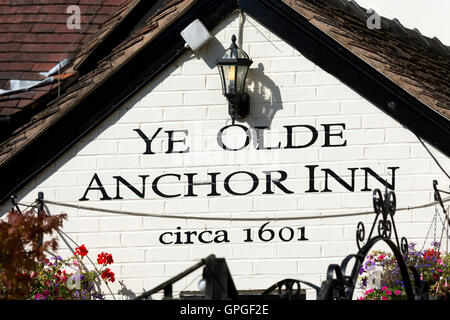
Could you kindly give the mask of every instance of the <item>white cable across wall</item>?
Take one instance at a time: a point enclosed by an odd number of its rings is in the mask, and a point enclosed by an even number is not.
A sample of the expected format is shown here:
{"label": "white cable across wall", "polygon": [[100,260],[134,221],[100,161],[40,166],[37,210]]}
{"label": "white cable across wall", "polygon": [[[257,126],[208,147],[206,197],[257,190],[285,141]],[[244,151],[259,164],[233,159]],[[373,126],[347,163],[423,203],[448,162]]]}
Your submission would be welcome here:
{"label": "white cable across wall", "polygon": [[[53,205],[74,208],[84,210],[94,211],[107,213],[137,216],[161,218],[178,219],[204,220],[227,221],[271,221],[294,220],[300,220],[315,219],[328,218],[345,217],[372,214],[376,212],[372,211],[355,212],[346,214],[339,214],[311,216],[267,217],[264,218],[260,217],[219,217],[179,215],[164,215],[140,212],[134,212],[119,210],[99,208],[66,203],[47,200],[43,200],[43,203],[47,205]],[[429,207],[439,204],[438,200],[422,205],[396,209],[396,211],[406,211]],[[443,203],[450,201],[450,196],[442,200]],[[20,205],[29,207],[30,205],[18,203]]]}

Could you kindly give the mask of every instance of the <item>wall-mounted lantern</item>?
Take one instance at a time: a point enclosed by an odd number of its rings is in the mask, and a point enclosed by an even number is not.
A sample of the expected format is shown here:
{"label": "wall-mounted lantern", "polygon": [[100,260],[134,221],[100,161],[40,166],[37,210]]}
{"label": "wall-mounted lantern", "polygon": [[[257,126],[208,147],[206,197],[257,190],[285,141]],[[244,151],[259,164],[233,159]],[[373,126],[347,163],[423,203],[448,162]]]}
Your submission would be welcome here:
{"label": "wall-mounted lantern", "polygon": [[223,94],[227,99],[229,103],[229,113],[233,121],[236,119],[241,119],[246,117],[250,110],[248,94],[244,92],[245,82],[249,67],[253,62],[245,52],[237,47],[236,42],[236,37],[234,34],[231,39],[232,43],[229,49],[226,50],[223,58],[217,60],[216,64],[219,70],[222,83]]}

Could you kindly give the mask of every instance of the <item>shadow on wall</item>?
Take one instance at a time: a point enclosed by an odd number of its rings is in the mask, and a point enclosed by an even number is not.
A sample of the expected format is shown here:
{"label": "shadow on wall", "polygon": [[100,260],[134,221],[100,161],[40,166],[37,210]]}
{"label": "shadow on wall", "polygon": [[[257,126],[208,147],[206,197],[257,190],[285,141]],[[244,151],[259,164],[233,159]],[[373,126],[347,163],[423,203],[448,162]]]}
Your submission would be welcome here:
{"label": "shadow on wall", "polygon": [[226,48],[214,37],[212,37],[209,41],[206,46],[197,51],[194,51],[194,56],[198,59],[203,59],[203,60],[210,69],[215,69],[216,67],[216,60],[220,57],[221,57],[225,54]]}
{"label": "shadow on wall", "polygon": [[[270,128],[273,119],[277,111],[283,109],[282,101],[279,87],[275,83],[274,81],[264,74],[264,65],[260,62],[256,68],[250,68],[247,76],[246,83],[247,91],[250,97],[250,114],[239,122],[246,122],[253,128],[257,126],[262,126]],[[209,42],[207,46],[194,53],[194,55],[197,59],[201,58],[210,69],[216,69],[216,59],[223,56],[226,49],[214,36]]]}
{"label": "shadow on wall", "polygon": [[[123,282],[124,281],[119,281],[121,288],[117,293],[130,300],[136,298],[136,294],[131,290],[126,287]],[[145,289],[142,290],[145,292]]]}
{"label": "shadow on wall", "polygon": [[268,76],[264,74],[264,65],[260,62],[257,68],[250,69],[247,78],[247,91],[250,97],[250,114],[246,119],[249,125],[254,128],[257,126],[262,126],[270,128],[272,121],[275,116],[276,112],[283,109],[282,101],[279,87]]}

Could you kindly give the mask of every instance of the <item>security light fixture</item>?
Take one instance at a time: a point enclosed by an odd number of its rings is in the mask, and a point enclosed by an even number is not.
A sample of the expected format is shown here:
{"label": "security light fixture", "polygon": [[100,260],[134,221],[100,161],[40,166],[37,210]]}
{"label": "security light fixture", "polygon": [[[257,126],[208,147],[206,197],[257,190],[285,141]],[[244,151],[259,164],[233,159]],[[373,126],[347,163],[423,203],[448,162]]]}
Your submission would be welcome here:
{"label": "security light fixture", "polygon": [[185,46],[195,51],[199,49],[203,46],[211,39],[211,35],[208,30],[203,24],[200,20],[196,19],[191,23],[183,30],[182,30],[180,34],[186,42]]}
{"label": "security light fixture", "polygon": [[248,114],[250,109],[249,102],[249,98],[248,94],[244,92],[244,86],[249,67],[253,62],[249,57],[246,52],[238,48],[235,35],[231,37],[232,43],[230,47],[225,52],[224,56],[216,62],[217,67],[218,67],[221,79],[223,92],[229,103],[229,113],[233,121],[236,119],[240,119],[245,118]]}

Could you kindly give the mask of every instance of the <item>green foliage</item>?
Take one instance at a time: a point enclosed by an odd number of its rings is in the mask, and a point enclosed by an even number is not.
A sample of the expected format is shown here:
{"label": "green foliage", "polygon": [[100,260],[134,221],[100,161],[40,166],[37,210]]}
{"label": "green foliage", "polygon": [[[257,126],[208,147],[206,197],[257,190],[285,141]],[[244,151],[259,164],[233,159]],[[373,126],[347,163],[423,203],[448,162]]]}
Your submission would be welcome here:
{"label": "green foliage", "polygon": [[44,251],[57,249],[57,242],[54,238],[44,242],[41,247],[37,244],[39,239],[42,235],[50,235],[60,227],[67,215],[47,216],[44,211],[36,214],[32,211],[28,211],[22,214],[17,211],[12,210],[8,214],[6,221],[0,220],[0,299],[22,299],[28,294],[30,289],[29,284],[39,264],[45,261]]}
{"label": "green foliage", "polygon": [[[364,293],[358,300],[402,300],[406,299],[405,289],[397,261],[391,253],[386,253],[382,251],[374,251],[369,254],[361,268],[359,280]],[[421,280],[425,280],[430,284],[430,288],[428,292],[429,297],[436,299],[448,299],[450,295],[450,287],[448,283],[450,280],[450,257],[449,253],[443,254],[439,251],[440,243],[434,241],[431,248],[424,250],[417,250],[414,243],[410,244],[406,264],[415,267],[419,273]],[[414,281],[411,276],[412,283]]]}
{"label": "green foliage", "polygon": [[106,282],[115,282],[115,275],[107,266],[114,262],[112,255],[104,252],[98,255],[97,262],[100,268],[96,267],[94,271],[90,271],[84,266],[83,259],[88,255],[88,251],[83,244],[76,248],[74,254],[66,260],[57,255],[47,259],[43,252],[56,251],[58,245],[56,239],[51,239],[38,246],[39,240],[43,235],[50,235],[61,227],[66,215],[48,216],[43,212],[36,214],[31,211],[22,214],[16,211],[10,211],[6,221],[0,221],[0,299],[63,300],[68,299],[72,300],[103,299],[103,295],[96,289],[102,281]]}
{"label": "green foliage", "polygon": [[43,263],[39,263],[30,283],[30,292],[24,299],[41,300],[82,300],[103,299],[103,295],[97,291],[95,287],[98,277],[97,271],[90,271],[82,266],[82,258],[74,254],[71,258],[63,259],[59,256],[53,257],[49,260],[48,259]]}

